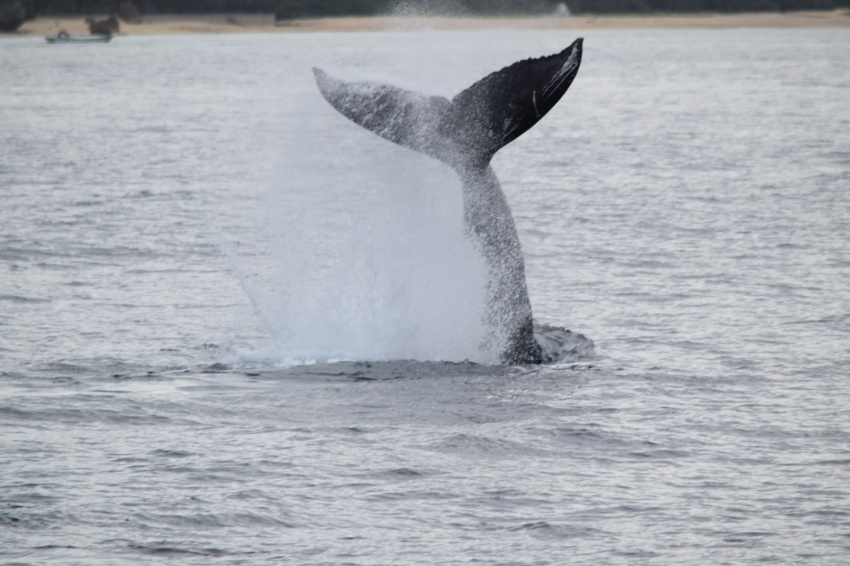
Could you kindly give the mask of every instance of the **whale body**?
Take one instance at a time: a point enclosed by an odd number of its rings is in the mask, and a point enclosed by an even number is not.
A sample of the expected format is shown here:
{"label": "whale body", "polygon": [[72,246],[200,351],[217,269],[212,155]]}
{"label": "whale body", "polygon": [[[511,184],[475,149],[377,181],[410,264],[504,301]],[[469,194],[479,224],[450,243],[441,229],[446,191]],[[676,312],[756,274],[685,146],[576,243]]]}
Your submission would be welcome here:
{"label": "whale body", "polygon": [[476,241],[488,265],[490,280],[488,285],[486,322],[493,338],[502,342],[500,361],[506,364],[541,363],[544,359],[541,347],[535,339],[532,313],[527,291],[523,256],[510,208],[490,163],[496,152],[531,128],[559,101],[574,80],[581,62],[583,40],[579,38],[560,53],[544,57],[520,61],[484,77],[449,100],[439,96],[427,96],[390,85],[367,82],[350,82],[339,80],[316,68],[313,72],[321,94],[343,116],[389,141],[433,157],[449,165],[455,170],[463,184],[464,223],[468,235]]}

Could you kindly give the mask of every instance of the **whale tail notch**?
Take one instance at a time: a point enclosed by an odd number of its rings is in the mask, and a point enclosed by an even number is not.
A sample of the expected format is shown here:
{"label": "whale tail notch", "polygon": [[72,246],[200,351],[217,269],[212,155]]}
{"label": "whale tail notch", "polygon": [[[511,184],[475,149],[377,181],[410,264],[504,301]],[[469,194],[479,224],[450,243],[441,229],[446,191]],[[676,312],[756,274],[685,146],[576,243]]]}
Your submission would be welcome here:
{"label": "whale tail notch", "polygon": [[581,61],[583,39],[579,38],[560,53],[535,59],[522,60],[486,76],[455,96],[452,100],[437,96],[427,96],[389,85],[366,82],[348,82],[337,79],[314,67],[313,72],[321,94],[339,112],[357,124],[396,144],[430,155],[456,168],[473,166],[485,168],[497,151],[526,132],[553,108],[570,86],[578,71]]}

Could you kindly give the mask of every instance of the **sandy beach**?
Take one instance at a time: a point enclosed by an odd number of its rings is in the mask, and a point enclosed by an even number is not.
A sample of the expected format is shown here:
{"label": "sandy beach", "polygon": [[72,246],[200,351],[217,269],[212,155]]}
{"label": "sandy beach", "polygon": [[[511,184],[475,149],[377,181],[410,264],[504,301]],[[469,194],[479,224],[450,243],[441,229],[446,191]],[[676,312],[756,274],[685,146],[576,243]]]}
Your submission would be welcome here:
{"label": "sandy beach", "polygon": [[[743,28],[850,27],[850,11],[843,9],[832,11],[769,13],[717,14],[711,13],[634,16],[599,16],[587,15],[564,17],[404,17],[386,16],[307,19],[280,21],[275,25],[260,25],[249,19],[240,22],[240,16],[214,15],[170,16],[157,16],[154,21],[135,25],[121,22],[121,34],[237,33],[350,32],[366,31],[401,30],[514,28],[535,29],[676,28]],[[72,34],[88,34],[88,29],[82,17],[70,18],[65,17],[53,18],[42,17],[25,23],[19,30],[17,35],[52,35],[63,29]]]}

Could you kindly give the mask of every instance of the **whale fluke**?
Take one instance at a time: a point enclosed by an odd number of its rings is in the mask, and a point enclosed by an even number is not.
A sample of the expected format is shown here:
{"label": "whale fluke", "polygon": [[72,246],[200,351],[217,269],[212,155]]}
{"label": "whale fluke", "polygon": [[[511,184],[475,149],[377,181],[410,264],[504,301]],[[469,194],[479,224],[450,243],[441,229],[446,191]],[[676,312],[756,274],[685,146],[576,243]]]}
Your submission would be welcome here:
{"label": "whale fluke", "polygon": [[541,349],[534,337],[531,310],[526,287],[523,258],[511,212],[489,163],[497,151],[526,132],[555,106],[573,82],[581,63],[583,39],[579,38],[560,53],[535,59],[522,60],[486,76],[458,94],[451,100],[438,96],[428,96],[390,85],[339,80],[316,68],[313,72],[321,94],[336,110],[355,123],[392,142],[439,159],[454,168],[463,182],[464,219],[467,230],[478,242],[490,269],[491,281],[488,287],[488,323],[505,344],[501,357],[503,364],[540,363],[542,359]]}
{"label": "whale fluke", "polygon": [[335,78],[318,68],[313,69],[316,82],[324,98],[343,115],[359,125],[394,143],[435,157],[455,167],[468,165],[485,166],[497,151],[524,133],[551,110],[569,88],[580,67],[583,40],[579,38],[560,53],[544,57],[520,61],[491,74],[474,83],[451,100],[438,96],[427,96],[391,85],[362,82],[347,82]]}
{"label": "whale fluke", "polygon": [[579,38],[560,53],[545,57],[520,61],[491,74],[478,81],[454,97],[452,101],[452,110],[449,120],[455,139],[474,147],[489,161],[497,151],[526,132],[553,108],[566,92],[577,74],[581,61],[583,39]]}

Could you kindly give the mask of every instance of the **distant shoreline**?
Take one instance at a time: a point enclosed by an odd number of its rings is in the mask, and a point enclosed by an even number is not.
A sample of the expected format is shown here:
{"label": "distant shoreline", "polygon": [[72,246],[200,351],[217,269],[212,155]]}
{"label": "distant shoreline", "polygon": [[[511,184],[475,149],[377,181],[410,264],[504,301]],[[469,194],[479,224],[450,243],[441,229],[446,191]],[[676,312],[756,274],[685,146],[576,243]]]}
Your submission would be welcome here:
{"label": "distant shoreline", "polygon": [[[438,30],[467,30],[501,28],[530,29],[628,29],[651,28],[793,28],[816,27],[850,27],[850,10],[841,9],[832,11],[724,14],[710,13],[631,15],[585,15],[562,17],[549,16],[539,17],[403,17],[383,16],[306,19],[280,21],[275,25],[241,25],[222,15],[157,16],[155,23],[129,24],[121,21],[121,34],[133,35],[200,33],[279,33]],[[64,17],[54,18],[43,17],[27,22],[14,34],[1,34],[24,36],[52,35],[63,29],[72,34],[87,35],[88,29],[82,17]]]}

